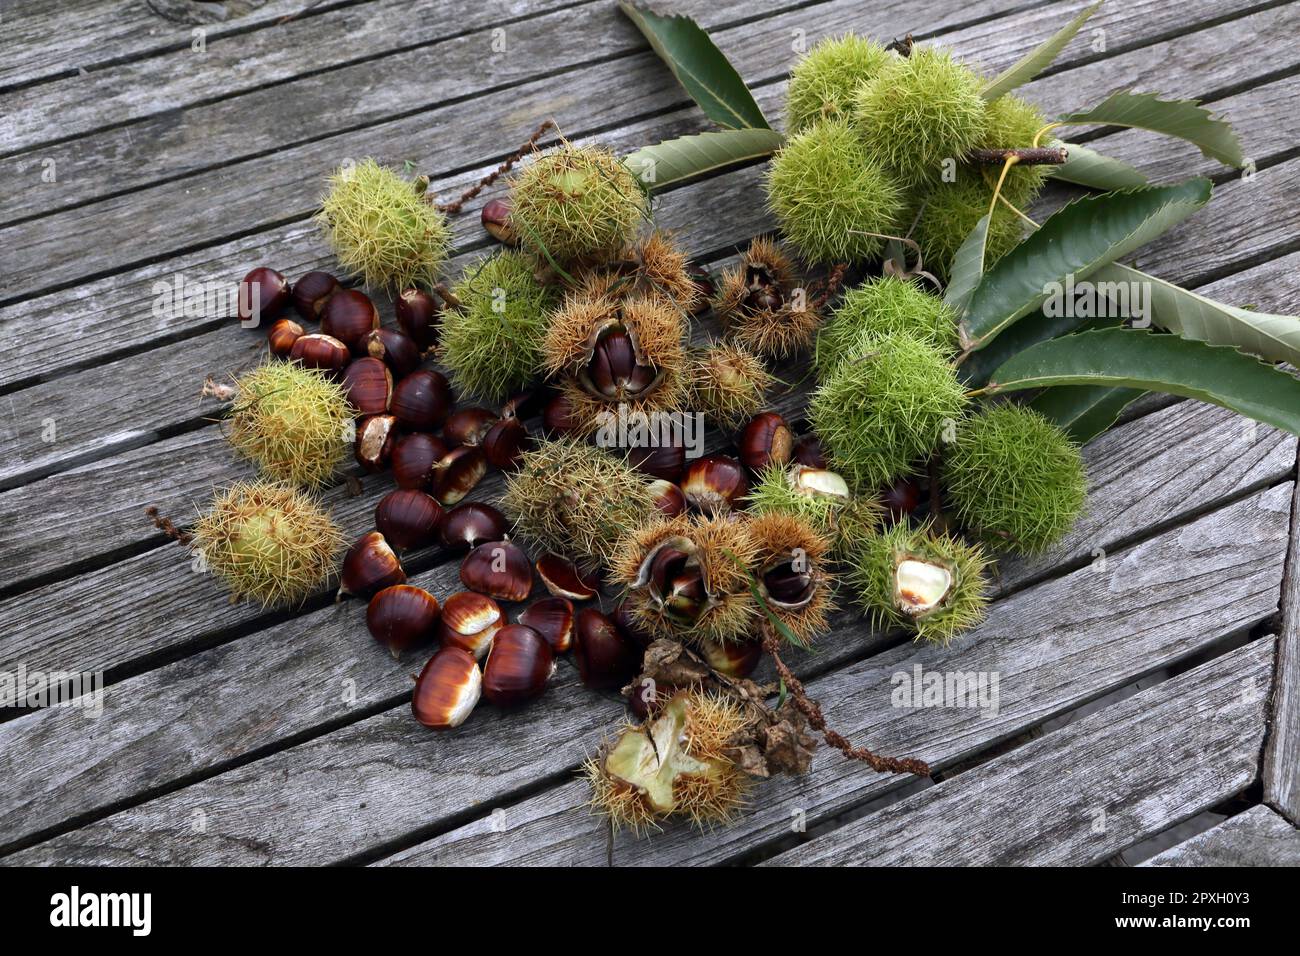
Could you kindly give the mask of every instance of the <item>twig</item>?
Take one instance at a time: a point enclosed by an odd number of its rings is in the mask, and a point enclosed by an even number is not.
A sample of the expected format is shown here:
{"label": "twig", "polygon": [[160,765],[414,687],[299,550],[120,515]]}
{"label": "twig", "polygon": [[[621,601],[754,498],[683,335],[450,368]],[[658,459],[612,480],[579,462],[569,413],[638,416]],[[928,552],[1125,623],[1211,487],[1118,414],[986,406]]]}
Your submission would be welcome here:
{"label": "twig", "polygon": [[1024,148],[989,148],[972,150],[966,155],[966,159],[971,162],[988,165],[1000,165],[1013,156],[1020,165],[1063,165],[1068,159],[1068,150],[1063,147],[1026,147]]}
{"label": "twig", "polygon": [[155,527],[162,531],[169,537],[181,544],[188,545],[192,540],[192,535],[182,531],[176,526],[172,520],[162,515],[157,507],[151,506],[146,508],[146,513]]}
{"label": "twig", "polygon": [[455,201],[450,203],[438,204],[437,208],[450,216],[460,213],[465,203],[476,197],[482,190],[491,185],[501,176],[510,171],[520,159],[535,148],[537,142],[545,133],[556,125],[553,119],[548,119],[537,128],[525,143],[514,152],[491,173],[484,177],[474,186],[467,190]]}

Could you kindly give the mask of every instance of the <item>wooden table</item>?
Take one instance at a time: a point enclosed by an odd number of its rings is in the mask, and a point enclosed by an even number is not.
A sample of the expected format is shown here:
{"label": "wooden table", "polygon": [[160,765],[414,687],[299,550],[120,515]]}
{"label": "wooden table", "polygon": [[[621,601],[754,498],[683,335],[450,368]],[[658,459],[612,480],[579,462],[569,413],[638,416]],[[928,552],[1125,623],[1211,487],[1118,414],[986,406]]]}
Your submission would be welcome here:
{"label": "wooden table", "polygon": [[[762,784],[739,823],[701,835],[674,825],[650,840],[608,839],[573,771],[623,713],[619,701],[584,690],[567,660],[539,703],[508,715],[482,706],[457,733],[431,734],[409,718],[410,679],[423,658],[395,661],[367,637],[359,604],[335,607],[324,593],[293,613],[234,604],[144,517],[147,505],[187,521],[217,486],[249,473],[223,442],[201,382],[255,364],[264,341],[220,313],[169,305],[161,290],[210,282],[228,287],[254,265],[272,264],[292,277],[334,264],[309,220],[324,177],[341,159],[368,155],[415,164],[448,199],[484,174],[547,116],[573,141],[597,140],[621,151],[708,126],[666,70],[608,0],[482,0],[230,3],[242,13],[212,22],[213,3],[84,1],[75,13],[53,0],[16,0],[0,23],[0,380],[5,408],[0,476],[0,670],[102,672],[107,685],[100,718],[67,706],[3,715],[0,745],[0,853],[4,863],[688,863],[1135,863],[1174,843],[1152,863],[1297,861],[1300,812],[1300,582],[1286,564],[1300,540],[1293,519],[1297,439],[1198,402],[1148,399],[1086,450],[1092,489],[1087,517],[1061,547],[1032,561],[1005,561],[989,622],[944,650],[869,630],[848,611],[798,666],[835,727],[883,752],[919,754],[936,769],[932,780],[877,775],[822,748],[810,776]],[[1204,172],[1219,184],[1211,207],[1139,253],[1140,268],[1236,304],[1292,314],[1300,309],[1300,168],[1293,117],[1300,104],[1300,4],[1241,0],[1113,1],[1028,94],[1050,113],[1090,105],[1122,86],[1206,99],[1239,129],[1258,172],[1244,180],[1177,142],[1128,131],[1094,136],[1097,148],[1135,163],[1162,182]],[[831,0],[758,4],[742,0],[671,0],[709,29],[775,118],[796,44],[851,29],[887,38],[913,32],[1001,70],[1067,21],[1080,0]],[[655,219],[715,266],[773,224],[763,209],[759,166],[672,190],[658,198]],[[998,674],[997,710],[891,707],[894,676],[917,668]],[[369,477],[359,498],[338,486],[326,495],[350,537],[365,531],[388,477]],[[407,561],[414,581],[443,596],[456,588],[456,564],[432,550]],[[455,223],[457,270],[488,247],[472,205]],[[500,492],[496,476],[476,496]]]}

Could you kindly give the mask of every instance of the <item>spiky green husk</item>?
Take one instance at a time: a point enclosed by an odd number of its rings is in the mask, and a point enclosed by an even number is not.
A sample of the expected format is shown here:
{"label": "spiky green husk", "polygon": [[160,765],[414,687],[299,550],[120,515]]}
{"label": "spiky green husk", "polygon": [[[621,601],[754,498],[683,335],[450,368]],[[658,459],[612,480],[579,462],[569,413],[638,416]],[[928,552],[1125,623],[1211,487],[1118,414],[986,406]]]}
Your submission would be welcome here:
{"label": "spiky green husk", "polygon": [[[900,522],[884,533],[865,539],[858,551],[847,580],[876,626],[903,626],[912,630],[917,638],[945,645],[955,636],[979,623],[984,618],[987,601],[987,583],[985,572],[989,562],[982,548],[949,535],[935,535],[928,525],[914,528],[905,522]],[[897,566],[904,559],[915,559],[944,566],[952,576],[953,584],[945,602],[918,620],[901,611],[894,600]]]}
{"label": "spiky green husk", "polygon": [[208,512],[198,517],[190,546],[231,591],[232,600],[248,598],[266,605],[299,603],[326,583],[334,570],[335,560],[344,543],[344,537],[327,512],[310,496],[283,482],[256,481],[240,483],[216,495]]}
{"label": "spiky green husk", "polygon": [[787,514],[801,518],[830,540],[834,557],[841,559],[855,551],[860,541],[876,533],[882,522],[884,509],[876,498],[869,496],[857,496],[848,501],[823,495],[810,495],[799,490],[792,474],[798,467],[770,466],[761,472],[751,486],[746,500],[748,509],[758,515]]}
{"label": "spiky green husk", "polygon": [[508,477],[501,505],[518,532],[550,551],[578,560],[584,564],[608,564],[623,533],[646,522],[655,509],[646,478],[621,459],[602,449],[571,439],[543,441],[523,456],[517,470]]}
{"label": "spiky green husk", "polygon": [[589,258],[600,259],[610,257],[632,241],[646,208],[645,194],[631,171],[611,152],[598,146],[575,146],[565,143],[538,155],[513,179],[511,222],[523,245],[540,255],[547,254],[560,263]]}
{"label": "spiky green husk", "polygon": [[876,255],[884,241],[865,233],[896,234],[904,196],[895,178],[884,170],[846,122],[826,120],[817,123],[787,139],[770,164],[767,177],[768,202],[784,233],[805,259],[811,262],[832,263],[857,261]]}
{"label": "spiky green husk", "polygon": [[1083,510],[1087,484],[1080,450],[1059,427],[1032,409],[1014,404],[1003,404],[970,418],[959,426],[955,441],[944,450],[943,469],[947,498],[962,525],[991,546],[1032,553],[1044,550],[1068,532]]}
{"label": "spiky green husk", "polygon": [[931,343],[900,333],[872,339],[859,353],[846,356],[822,382],[812,397],[808,411],[815,431],[831,456],[832,466],[863,494],[871,494],[892,477],[913,473],[916,463],[936,449],[947,425],[961,418],[968,400],[947,357]]}
{"label": "spiky green husk", "polygon": [[987,127],[985,103],[981,95],[983,80],[973,71],[953,59],[949,53],[933,49],[914,49],[909,57],[894,57],[857,90],[854,107],[854,122],[869,152],[906,185],[915,185],[942,175],[944,160],[958,161],[981,140]]}
{"label": "spiky green husk", "polygon": [[[988,122],[985,134],[978,146],[986,148],[1023,148],[1032,146],[1036,134],[1048,125],[1045,117],[1037,107],[1025,100],[1012,94],[1007,94],[986,105]],[[1040,194],[1051,167],[1014,164],[1009,172],[1003,186],[1002,194],[1014,205],[1023,211]],[[985,166],[994,184],[1000,172],[1000,168]]]}
{"label": "spiky green husk", "polygon": [[822,119],[847,119],[851,116],[855,91],[859,86],[875,75],[893,57],[882,45],[870,39],[850,33],[839,37],[822,39],[792,68],[787,93],[787,132],[795,133]]}
{"label": "spiky green husk", "polygon": [[228,414],[226,436],[238,453],[255,463],[265,477],[316,488],[331,478],[348,453],[354,430],[354,413],[340,385],[324,371],[304,368],[298,361],[273,361],[254,369],[237,380],[238,395]]}
{"label": "spiky green husk", "polygon": [[452,290],[460,305],[445,312],[442,321],[440,357],[457,389],[495,402],[521,389],[535,378],[541,367],[541,346],[547,330],[547,313],[559,300],[554,291],[537,280],[533,260],[520,252],[504,251],[470,266]]}
{"label": "spiky green husk", "polygon": [[722,754],[728,740],[747,725],[747,717],[736,703],[700,691],[676,693],[646,724],[626,726],[597,756],[584,762],[583,773],[592,789],[591,807],[611,820],[615,827],[639,834],[671,816],[685,816],[700,828],[729,821],[742,805],[747,782],[742,772]]}
{"label": "spiky green husk", "polygon": [[700,411],[722,427],[736,428],[764,407],[766,391],[774,380],[761,361],[744,349],[723,343],[711,345],[692,354],[690,361],[690,395],[688,403],[692,410]]}
{"label": "spiky green husk", "polygon": [[[960,167],[957,181],[936,183],[918,192],[918,200],[925,204],[910,237],[920,246],[925,268],[946,281],[949,276],[953,258],[961,245],[983,216],[989,213],[994,187],[977,168]],[[1023,236],[1022,221],[1003,204],[998,203],[991,218],[984,266],[989,267],[1018,244]]]}
{"label": "spiky green husk", "polygon": [[366,285],[400,290],[415,285],[432,285],[450,249],[451,235],[445,216],[424,195],[420,187],[370,158],[354,165],[342,167],[328,179],[329,189],[321,201],[321,209],[316,218],[342,267],[362,277]]}
{"label": "spiky green husk", "polygon": [[884,276],[866,282],[848,291],[818,335],[814,360],[820,375],[828,374],[846,355],[862,351],[864,339],[898,332],[929,341],[947,352],[955,351],[957,340],[957,319],[955,313],[939,298],[924,291],[918,282],[891,276]]}

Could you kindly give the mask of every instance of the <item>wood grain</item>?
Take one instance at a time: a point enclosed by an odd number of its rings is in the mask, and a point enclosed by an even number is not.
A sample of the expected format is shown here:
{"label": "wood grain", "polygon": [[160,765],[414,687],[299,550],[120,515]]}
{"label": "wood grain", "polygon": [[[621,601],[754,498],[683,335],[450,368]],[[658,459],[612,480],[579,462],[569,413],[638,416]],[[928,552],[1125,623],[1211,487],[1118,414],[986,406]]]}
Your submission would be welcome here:
{"label": "wood grain", "polygon": [[1300,823],[1300,522],[1295,521],[1300,509],[1300,499],[1293,506],[1290,549],[1287,557],[1282,602],[1282,624],[1272,702],[1271,721],[1263,761],[1264,800],[1294,825]]}
{"label": "wood grain", "polygon": [[1165,867],[1300,867],[1300,830],[1266,806],[1258,805],[1145,861],[1142,866]]}
{"label": "wood grain", "polygon": [[1257,776],[1275,642],[1270,636],[1256,641],[927,790],[773,858],[767,865],[949,865],[978,866],[1094,864],[1246,788]]}

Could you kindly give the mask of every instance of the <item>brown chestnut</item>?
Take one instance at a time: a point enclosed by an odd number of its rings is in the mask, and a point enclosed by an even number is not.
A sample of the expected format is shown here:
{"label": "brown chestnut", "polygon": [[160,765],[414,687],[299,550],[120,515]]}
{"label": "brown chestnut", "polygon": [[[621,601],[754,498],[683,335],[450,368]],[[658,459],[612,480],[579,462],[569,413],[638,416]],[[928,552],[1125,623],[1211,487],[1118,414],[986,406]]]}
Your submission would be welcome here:
{"label": "brown chestnut", "polygon": [[286,318],[282,318],[275,321],[268,332],[268,343],[271,354],[280,358],[290,357],[295,342],[305,334],[303,327],[298,323]]}
{"label": "brown chestnut", "polygon": [[623,636],[610,617],[592,606],[578,610],[575,623],[574,658],[583,684],[594,689],[618,689],[635,675],[641,663],[642,655],[630,640]]}
{"label": "brown chestnut", "polygon": [[595,597],[598,591],[599,583],[592,575],[584,575],[573,562],[562,556],[552,553],[548,553],[541,556],[535,563],[536,570],[548,592],[554,596],[561,597],[576,601],[585,601]]}
{"label": "brown chestnut", "polygon": [[505,624],[505,617],[499,605],[488,596],[472,592],[459,592],[447,598],[443,606],[438,629],[438,636],[445,646],[457,647],[481,659],[487,652],[496,634]]}
{"label": "brown chestnut", "polygon": [[412,339],[421,350],[428,350],[436,341],[440,308],[436,299],[430,294],[422,290],[410,288],[403,291],[396,301],[394,306],[395,316],[401,329]]}
{"label": "brown chestnut", "polygon": [[245,327],[257,327],[263,320],[270,322],[280,315],[289,300],[289,284],[282,273],[267,267],[259,267],[250,271],[238,285],[237,316]]}
{"label": "brown chestnut", "polygon": [[441,527],[441,536],[445,546],[452,551],[466,551],[480,543],[503,539],[508,529],[508,522],[502,513],[492,506],[479,502],[464,502],[447,511]]}
{"label": "brown chestnut", "polygon": [[761,642],[751,640],[722,642],[705,639],[699,642],[699,650],[709,666],[722,675],[735,679],[742,679],[749,676],[756,668],[762,656],[763,651]]}
{"label": "brown chestnut", "polygon": [[349,403],[362,415],[377,415],[388,411],[393,393],[393,384],[391,372],[385,364],[377,359],[366,357],[356,359],[349,364],[343,372],[342,385]]}
{"label": "brown chestnut", "polygon": [[505,244],[517,244],[518,238],[510,224],[511,203],[506,199],[494,198],[484,204],[481,213],[481,223],[484,228],[494,239]]}
{"label": "brown chestnut", "polygon": [[406,650],[426,643],[433,639],[440,610],[438,600],[424,589],[406,584],[399,584],[382,589],[370,600],[367,610],[367,627],[375,640],[390,650],[394,657]]}
{"label": "brown chestnut", "polygon": [[567,396],[560,394],[549,401],[543,410],[543,428],[549,435],[557,437],[566,435],[575,432],[579,427],[579,423],[574,413],[573,404]]}
{"label": "brown chestnut", "polygon": [[822,450],[820,441],[816,435],[809,434],[804,436],[794,443],[791,460],[809,468],[822,469],[827,469],[827,460]]}
{"label": "brown chestnut", "polygon": [[687,470],[681,489],[688,503],[697,509],[706,513],[725,513],[731,511],[746,494],[748,489],[743,469],[738,461],[727,456],[715,455],[697,459]]}
{"label": "brown chestnut", "polygon": [[516,417],[510,415],[501,418],[491,426],[483,438],[481,446],[489,463],[495,467],[504,470],[514,467],[530,445],[530,439],[526,426]]}
{"label": "brown chestnut", "polygon": [[445,454],[432,468],[430,474],[430,492],[445,506],[455,505],[463,499],[478,483],[486,473],[487,461],[481,448],[470,446],[458,446]]}
{"label": "brown chestnut", "polygon": [[501,629],[496,635],[483,667],[483,697],[495,706],[504,707],[516,706],[540,695],[555,669],[554,655],[550,645],[539,633],[526,625],[512,624]]}
{"label": "brown chestnut", "polygon": [[632,616],[628,602],[624,600],[617,605],[612,613],[611,618],[620,634],[641,649],[648,647],[654,640],[653,636],[642,628]]}
{"label": "brown chestnut", "polygon": [[393,376],[400,379],[410,374],[419,366],[421,359],[420,351],[413,340],[403,332],[383,327],[370,331],[363,340],[363,350],[368,356],[381,360],[391,369]]}
{"label": "brown chestnut", "polygon": [[738,441],[741,462],[753,472],[758,472],[772,465],[784,465],[789,462],[793,449],[793,434],[782,416],[773,412],[764,412],[751,419],[743,429]]}
{"label": "brown chestnut", "polygon": [[463,723],[479,700],[482,684],[482,674],[473,656],[456,647],[443,647],[434,654],[425,666],[417,679],[412,698],[412,712],[418,722],[435,729],[447,729],[456,727]]}
{"label": "brown chestnut", "polygon": [[687,507],[687,502],[680,488],[671,482],[663,479],[657,479],[649,483],[649,489],[652,495],[656,509],[662,514],[668,517],[673,517],[684,512]]}
{"label": "brown chestnut", "polygon": [[388,465],[396,439],[396,420],[392,415],[380,414],[365,417],[357,423],[354,450],[354,457],[367,471],[374,472],[380,471]]}
{"label": "brown chestnut", "polygon": [[460,569],[460,580],[469,589],[502,600],[517,602],[525,600],[531,591],[533,583],[532,568],[527,557],[519,547],[507,539],[485,542],[475,547],[462,562]]}
{"label": "brown chestnut", "polygon": [[900,478],[882,489],[878,497],[880,502],[886,509],[891,519],[895,522],[902,519],[916,509],[920,503],[921,491],[917,482],[909,478]]}
{"label": "brown chestnut", "polygon": [[355,355],[365,355],[364,341],[370,331],[379,328],[380,322],[379,315],[372,301],[363,293],[354,289],[342,289],[335,292],[327,301],[321,313],[320,331],[341,340]]}
{"label": "brown chestnut", "polygon": [[346,553],[341,566],[340,586],[335,600],[339,600],[348,595],[369,598],[381,589],[406,582],[406,575],[397,556],[379,532],[369,532],[357,540]]}
{"label": "brown chestnut", "polygon": [[337,279],[329,273],[322,271],[311,271],[299,278],[292,288],[292,299],[295,310],[305,320],[318,321],[326,302],[340,287]]}
{"label": "brown chestnut", "polygon": [[420,548],[433,544],[437,539],[440,524],[444,514],[441,505],[426,492],[416,489],[399,489],[390,492],[380,499],[375,510],[375,526],[393,548],[399,551],[406,551]]}
{"label": "brown chestnut", "polygon": [[574,611],[573,604],[568,599],[560,597],[550,597],[537,600],[528,606],[519,616],[519,622],[534,629],[545,638],[556,654],[566,652],[572,645],[573,637]]}
{"label": "brown chestnut", "polygon": [[430,482],[433,468],[447,453],[446,444],[438,437],[424,433],[411,433],[398,439],[392,449],[390,459],[394,480],[399,488],[408,489],[426,488]]}
{"label": "brown chestnut", "polygon": [[445,377],[438,372],[426,369],[412,372],[398,382],[392,393],[391,410],[403,426],[414,431],[431,431],[443,422],[452,409],[453,401],[450,387]]}
{"label": "brown chestnut", "polygon": [[351,355],[346,345],[334,337],[320,333],[311,333],[300,336],[292,345],[289,357],[302,363],[305,367],[321,369],[336,374],[341,374],[351,361]]}
{"label": "brown chestnut", "polygon": [[629,449],[627,456],[628,463],[638,470],[655,478],[675,482],[680,481],[686,465],[686,448],[682,445],[663,444],[656,446],[643,446]]}
{"label": "brown chestnut", "polygon": [[488,409],[480,407],[467,407],[458,409],[451,413],[443,424],[442,435],[451,445],[479,445],[487,433],[498,420],[498,416]]}
{"label": "brown chestnut", "polygon": [[712,274],[704,265],[692,262],[687,265],[686,272],[699,294],[699,303],[693,311],[692,316],[702,315],[710,309],[712,300],[716,293],[716,283]]}

